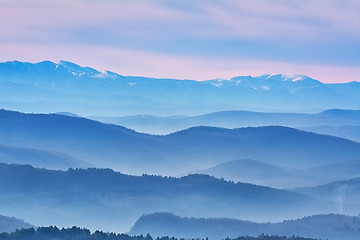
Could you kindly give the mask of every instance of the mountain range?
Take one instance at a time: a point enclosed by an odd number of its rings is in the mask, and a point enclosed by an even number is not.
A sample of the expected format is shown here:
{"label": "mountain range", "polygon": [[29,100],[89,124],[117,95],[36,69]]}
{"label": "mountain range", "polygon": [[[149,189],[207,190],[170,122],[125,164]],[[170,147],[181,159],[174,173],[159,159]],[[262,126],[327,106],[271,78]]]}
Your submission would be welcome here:
{"label": "mountain range", "polygon": [[0,63],[0,103],[3,108],[12,109],[27,112],[71,112],[83,116],[124,116],[140,114],[147,114],[165,116],[183,114],[188,115],[201,114],[232,109],[271,111],[311,111],[337,108],[348,109],[360,109],[360,82],[352,82],[340,84],[325,84],[306,76],[298,75],[265,75],[256,77],[246,76],[235,77],[229,80],[218,79],[200,82],[191,80],[161,79],[142,77],[124,76],[108,71],[101,72],[89,67],[81,67],[73,63],[64,61],[54,62],[46,61],[33,64],[32,63],[13,61]]}
{"label": "mountain range", "polygon": [[29,148],[25,147],[12,146],[8,145],[0,145],[0,162],[5,163],[25,164],[29,164],[35,167],[41,167],[51,169],[61,169],[66,170],[70,167],[76,168],[87,167],[91,166],[91,164],[87,162],[80,160],[66,154],[62,153],[44,150],[34,149]]}
{"label": "mountain range", "polygon": [[203,238],[208,237],[211,239],[221,239],[230,238],[238,236],[258,236],[260,232],[264,234],[293,237],[300,236],[320,239],[337,240],[352,240],[358,238],[360,231],[360,216],[350,216],[330,214],[328,215],[316,215],[299,219],[291,220],[275,223],[257,223],[232,219],[218,218],[213,218],[209,219],[203,218],[196,218],[180,217],[173,214],[165,213],[155,213],[142,216],[134,225],[130,231],[130,234],[144,234],[149,233],[153,236],[175,236],[179,238]]}

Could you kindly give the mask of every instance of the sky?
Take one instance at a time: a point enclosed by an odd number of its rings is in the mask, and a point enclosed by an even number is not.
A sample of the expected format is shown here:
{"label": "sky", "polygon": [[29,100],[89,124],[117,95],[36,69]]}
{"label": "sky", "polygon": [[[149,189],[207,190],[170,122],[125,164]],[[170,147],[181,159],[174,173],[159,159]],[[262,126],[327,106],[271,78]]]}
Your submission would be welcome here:
{"label": "sky", "polygon": [[324,82],[332,83],[339,82],[360,81],[360,0],[188,0],[8,0],[0,0],[0,62],[17,60],[31,62],[64,60],[101,70],[107,70],[128,76],[145,76],[149,77],[203,80],[249,75],[256,76],[266,74],[303,74]]}

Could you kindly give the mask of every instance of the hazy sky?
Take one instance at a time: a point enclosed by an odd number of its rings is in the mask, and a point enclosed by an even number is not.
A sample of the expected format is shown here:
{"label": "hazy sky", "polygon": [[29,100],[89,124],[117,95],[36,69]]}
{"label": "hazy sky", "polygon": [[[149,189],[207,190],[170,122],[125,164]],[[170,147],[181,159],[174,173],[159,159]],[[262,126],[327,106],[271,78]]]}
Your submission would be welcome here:
{"label": "hazy sky", "polygon": [[153,77],[167,77],[185,79],[204,80],[218,78],[228,78],[240,75],[259,75],[271,73],[304,74],[324,82],[337,82],[360,81],[360,0],[354,0],[182,0],[59,0],[0,0],[0,62],[14,60],[34,62],[46,60],[56,61],[61,59],[74,62],[83,66],[90,66],[100,70],[109,70],[124,75],[139,75]]}

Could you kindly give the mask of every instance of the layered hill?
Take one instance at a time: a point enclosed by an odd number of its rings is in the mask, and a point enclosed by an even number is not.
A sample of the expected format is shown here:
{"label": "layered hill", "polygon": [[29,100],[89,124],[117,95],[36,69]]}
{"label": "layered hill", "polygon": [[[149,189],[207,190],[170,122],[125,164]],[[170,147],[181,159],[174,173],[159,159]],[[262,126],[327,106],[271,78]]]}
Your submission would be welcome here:
{"label": "layered hill", "polygon": [[8,233],[13,232],[17,229],[20,229],[34,227],[30,224],[25,222],[24,221],[17,218],[0,215],[0,233],[6,232]]}
{"label": "layered hill", "polygon": [[263,233],[264,234],[284,236],[299,236],[323,239],[336,240],[340,239],[345,240],[351,240],[355,239],[359,236],[360,228],[360,217],[330,214],[328,215],[316,215],[299,219],[285,221],[277,223],[257,223],[232,219],[216,218],[211,219],[199,218],[184,218],[167,213],[156,213],[142,216],[135,224],[130,231],[130,234],[144,234],[149,233],[153,236],[164,236],[168,235],[186,238],[201,238],[208,237],[211,239],[223,239],[227,237],[244,236],[257,236]]}
{"label": "layered hill", "polygon": [[44,150],[34,149],[24,147],[20,147],[5,145],[0,145],[0,162],[5,163],[25,164],[29,164],[35,167],[41,167],[51,169],[61,169],[65,170],[70,167],[77,168],[84,168],[93,166],[91,163],[85,162],[63,153],[48,151]]}
{"label": "layered hill", "polygon": [[305,127],[299,128],[306,131],[316,132],[315,133],[331,135],[340,137],[352,140],[358,142],[360,142],[360,126],[356,125],[352,126],[345,125],[343,126],[321,126]]}
{"label": "layered hill", "polygon": [[[162,136],[151,135],[139,133],[120,126],[106,124],[82,118],[53,114],[26,114],[0,110],[0,144],[10,145],[66,154],[89,163],[93,166],[113,168],[123,172],[139,174],[150,173],[169,175],[179,174],[196,169],[203,169],[232,160],[247,158],[290,168],[304,168],[345,162],[360,158],[360,143],[353,142],[345,139],[306,132],[290,128],[277,126],[249,128],[230,129],[209,127],[197,127]],[[21,163],[27,163],[23,159]]]}
{"label": "layered hill", "polygon": [[332,135],[352,139],[358,141],[360,140],[360,110],[352,110],[333,109],[314,114],[306,113],[276,113],[262,112],[240,111],[224,111],[195,116],[173,116],[165,117],[146,115],[141,115],[121,117],[89,117],[103,122],[118,124],[135,130],[141,132],[156,134],[166,134],[196,126],[206,126],[230,128],[265,126],[277,125],[278,126],[285,126],[303,129],[310,131]]}
{"label": "layered hill", "polygon": [[237,182],[248,182],[260,185],[264,185],[277,188],[284,188],[307,187],[325,184],[332,182],[351,178],[360,177],[360,159],[353,160],[340,163],[301,169],[283,167],[265,162],[248,159],[240,159],[222,163],[207,169],[193,171],[190,173],[205,174]]}
{"label": "layered hill", "polygon": [[41,226],[46,225],[69,226],[79,225],[101,230],[112,231],[127,231],[135,220],[145,213],[160,212],[164,211],[198,217],[226,217],[246,219],[257,221],[276,221],[318,213],[326,213],[335,210],[336,206],[330,202],[316,199],[297,193],[244,183],[235,183],[217,179],[204,175],[190,175],[179,178],[152,176],[148,175],[138,176],[125,175],[109,169],[69,169],[68,171],[50,170],[34,168],[28,165],[14,165],[0,164],[0,203],[4,213],[22,216],[34,224]]}
{"label": "layered hill", "polygon": [[168,151],[176,155],[177,150],[170,145],[149,135],[137,133],[133,131],[120,126],[112,125],[108,125],[82,118],[65,116],[56,114],[24,114],[17,112],[12,112],[0,110],[0,142],[6,144],[10,145],[63,153],[88,162],[93,166],[118,168],[123,171],[136,171],[140,173],[149,166],[149,171],[157,169],[158,165],[163,165],[167,160],[159,149],[163,149],[164,154]]}
{"label": "layered hill", "polygon": [[356,177],[358,178],[354,178],[340,181],[336,181],[331,183],[313,187],[301,188],[294,189],[295,192],[306,194],[315,197],[319,199],[324,199],[332,201],[336,203],[338,208],[338,212],[347,214],[356,211],[360,210],[360,177]]}
{"label": "layered hill", "polygon": [[[215,162],[211,159],[226,159],[248,158],[256,160],[263,159],[268,163],[276,164],[284,167],[303,168],[342,162],[346,159],[350,160],[357,159],[359,155],[358,149],[359,143],[354,142],[340,138],[306,132],[291,128],[276,126],[271,126],[267,127],[253,127],[233,129],[228,129],[209,127],[196,127],[163,136],[161,138],[173,143],[201,156],[207,158],[207,162]],[[346,151],[344,148],[350,147]],[[203,152],[204,148],[208,151]],[[346,154],[354,154],[350,156]]]}

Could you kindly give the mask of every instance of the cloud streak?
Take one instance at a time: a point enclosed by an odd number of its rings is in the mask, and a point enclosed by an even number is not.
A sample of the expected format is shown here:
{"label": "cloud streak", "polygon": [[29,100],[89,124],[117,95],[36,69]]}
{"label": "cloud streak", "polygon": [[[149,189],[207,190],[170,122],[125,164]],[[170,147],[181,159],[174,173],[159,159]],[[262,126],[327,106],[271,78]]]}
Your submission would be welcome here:
{"label": "cloud streak", "polygon": [[[272,72],[287,72],[291,70],[304,74],[316,72],[311,77],[319,77],[322,82],[359,80],[360,54],[360,2],[355,0],[321,0],[315,1],[301,0],[260,0],[248,1],[226,0],[198,1],[158,0],[150,1],[140,0],[126,1],[104,0],[53,1],[27,0],[2,0],[0,4],[0,41],[1,61],[17,59],[30,61],[61,58],[85,65],[91,63],[94,68],[106,68],[127,75],[133,75],[136,68],[139,75],[162,77],[166,74],[180,78],[206,79],[232,75],[253,75]],[[120,63],[128,68],[119,67]],[[191,70],[190,66],[198,66]],[[338,74],[333,69],[339,69]]]}

